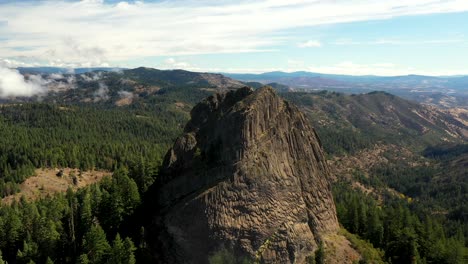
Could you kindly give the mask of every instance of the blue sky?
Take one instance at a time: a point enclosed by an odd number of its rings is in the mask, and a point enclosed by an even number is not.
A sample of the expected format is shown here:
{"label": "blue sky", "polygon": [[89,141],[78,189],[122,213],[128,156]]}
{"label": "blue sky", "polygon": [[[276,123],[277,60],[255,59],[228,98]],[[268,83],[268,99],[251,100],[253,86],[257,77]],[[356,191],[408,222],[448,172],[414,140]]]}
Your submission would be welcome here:
{"label": "blue sky", "polygon": [[0,66],[8,67],[25,66],[50,66],[73,67],[104,66],[133,67],[143,66],[168,69],[177,68],[198,71],[237,72],[293,71],[302,70],[329,73],[363,75],[403,75],[407,74],[450,75],[468,74],[468,0],[394,0],[390,1],[370,0],[304,0],[218,1],[203,0],[151,1],[12,1],[0,0]]}

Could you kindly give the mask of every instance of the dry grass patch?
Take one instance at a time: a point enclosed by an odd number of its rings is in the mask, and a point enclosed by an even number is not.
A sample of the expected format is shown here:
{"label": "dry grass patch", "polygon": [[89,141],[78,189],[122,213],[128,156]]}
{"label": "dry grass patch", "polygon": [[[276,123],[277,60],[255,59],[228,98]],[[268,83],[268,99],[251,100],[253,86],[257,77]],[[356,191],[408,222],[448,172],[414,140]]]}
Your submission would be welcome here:
{"label": "dry grass patch", "polygon": [[15,200],[18,201],[23,195],[28,200],[33,200],[46,197],[61,192],[65,192],[70,187],[75,190],[100,181],[107,176],[111,177],[111,172],[94,170],[90,171],[81,171],[78,169],[67,168],[59,169],[52,169],[44,168],[42,169],[37,169],[35,173],[37,175],[27,178],[20,186],[20,192],[3,198],[1,203],[10,204]]}
{"label": "dry grass patch", "polygon": [[336,233],[334,234],[328,234],[323,237],[325,252],[325,263],[329,264],[348,263],[350,264],[358,262],[361,258],[361,255],[355,249],[349,240],[345,236],[340,233]]}

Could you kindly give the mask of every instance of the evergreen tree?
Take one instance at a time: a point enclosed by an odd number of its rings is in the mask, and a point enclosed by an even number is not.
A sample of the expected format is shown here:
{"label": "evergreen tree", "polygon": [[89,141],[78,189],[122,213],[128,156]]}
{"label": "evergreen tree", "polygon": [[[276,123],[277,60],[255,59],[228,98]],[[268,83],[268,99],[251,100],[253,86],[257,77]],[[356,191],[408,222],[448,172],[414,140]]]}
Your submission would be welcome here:
{"label": "evergreen tree", "polygon": [[111,182],[103,183],[104,189],[100,206],[100,211],[102,223],[105,228],[109,230],[117,230],[126,216],[131,215],[136,207],[140,202],[140,198],[137,185],[134,180],[128,177],[128,170],[124,168],[120,168],[114,173]]}
{"label": "evergreen tree", "polygon": [[112,244],[112,246],[111,255],[108,261],[109,264],[124,264],[125,262],[126,255],[124,244],[119,234],[117,234]]}
{"label": "evergreen tree", "polygon": [[79,229],[79,234],[81,235],[87,232],[90,227],[92,226],[93,218],[92,207],[90,190],[86,187],[82,196],[82,200],[80,205],[79,224],[80,222]]}
{"label": "evergreen tree", "polygon": [[83,239],[83,248],[84,252],[89,260],[89,263],[102,263],[106,258],[110,254],[111,248],[107,240],[103,229],[98,225],[93,225],[90,229],[85,235]]}
{"label": "evergreen tree", "polygon": [[126,238],[123,242],[119,234],[117,234],[113,242],[112,249],[111,257],[109,258],[108,263],[113,264],[135,264],[135,259],[134,252],[136,249],[131,240],[132,239]]}
{"label": "evergreen tree", "polygon": [[124,264],[125,263],[130,264],[134,264],[136,263],[135,254],[134,255],[136,248],[132,240],[128,237],[124,240],[124,244],[125,256],[126,256]]}
{"label": "evergreen tree", "polygon": [[17,250],[17,259],[22,262],[25,263],[30,262],[37,258],[39,256],[38,245],[33,241],[32,240],[30,235],[28,234],[27,239],[23,240],[23,244],[22,249]]}
{"label": "evergreen tree", "polygon": [[81,254],[83,255],[80,255],[77,261],[78,264],[89,264],[90,262],[87,255],[85,254]]}

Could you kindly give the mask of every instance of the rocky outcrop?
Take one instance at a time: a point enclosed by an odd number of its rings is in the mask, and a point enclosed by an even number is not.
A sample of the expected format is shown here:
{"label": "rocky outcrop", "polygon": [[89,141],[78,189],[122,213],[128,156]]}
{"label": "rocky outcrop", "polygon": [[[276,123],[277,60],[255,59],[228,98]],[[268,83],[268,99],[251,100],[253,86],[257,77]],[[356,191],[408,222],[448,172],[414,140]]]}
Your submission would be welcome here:
{"label": "rocky outcrop", "polygon": [[164,234],[159,234],[159,249],[165,252],[161,261],[176,263],[207,263],[209,258],[223,249],[239,259],[255,260],[264,263],[304,263],[307,256],[313,255],[323,235],[337,230],[338,224],[333,200],[329,184],[329,170],[317,135],[299,110],[276,95],[272,88],[265,87],[255,91],[244,88],[212,96],[195,106],[191,113],[191,120],[186,126],[184,134],[176,142],[165,158],[159,184],[158,197],[159,214],[155,217],[155,221]]}

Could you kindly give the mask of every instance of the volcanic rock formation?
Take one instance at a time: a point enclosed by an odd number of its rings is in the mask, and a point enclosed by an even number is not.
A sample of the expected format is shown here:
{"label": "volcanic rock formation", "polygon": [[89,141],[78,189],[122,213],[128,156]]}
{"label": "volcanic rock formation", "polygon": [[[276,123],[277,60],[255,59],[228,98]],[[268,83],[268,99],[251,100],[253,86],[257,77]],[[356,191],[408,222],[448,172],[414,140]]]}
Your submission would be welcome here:
{"label": "volcanic rock formation", "polygon": [[318,137],[302,113],[294,106],[280,98],[269,86],[255,91],[245,88],[212,96],[195,106],[191,113],[191,119],[185,128],[184,135],[177,139],[172,149],[168,152],[164,162],[158,189],[158,216],[154,219],[165,232],[159,235],[159,250],[166,252],[161,261],[175,263],[207,263],[209,258],[221,251],[228,252],[237,259],[246,259],[264,263],[304,263],[307,256],[313,255],[323,235],[338,230],[338,224],[329,182],[329,170]]}

